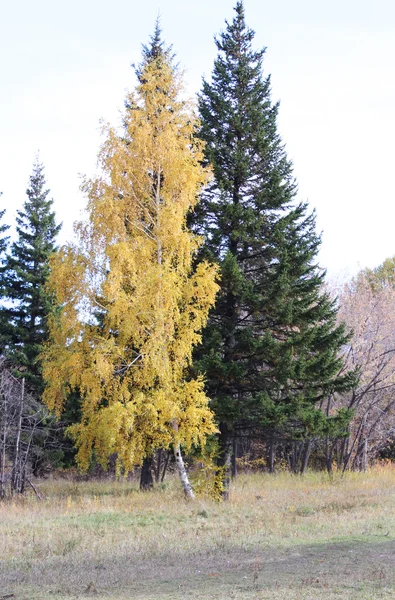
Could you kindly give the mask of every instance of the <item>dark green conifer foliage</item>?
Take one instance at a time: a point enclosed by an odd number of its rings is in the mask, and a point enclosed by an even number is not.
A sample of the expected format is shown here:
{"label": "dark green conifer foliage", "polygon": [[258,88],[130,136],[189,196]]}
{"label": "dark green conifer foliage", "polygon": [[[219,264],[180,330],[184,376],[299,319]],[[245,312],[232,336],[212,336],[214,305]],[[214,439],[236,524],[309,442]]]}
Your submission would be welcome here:
{"label": "dark green conifer foliage", "polygon": [[[8,246],[9,240],[9,236],[4,235],[9,230],[9,225],[2,223],[0,225],[0,299],[3,303],[6,292],[5,288],[4,273],[4,268],[5,254]],[[7,328],[7,321],[2,317],[1,310],[0,313],[0,355],[3,355],[4,353],[5,340]],[[6,211],[4,209],[0,211],[0,222],[2,221]],[[0,192],[0,197],[2,196],[2,192]]]}
{"label": "dark green conifer foliage", "polygon": [[216,41],[218,51],[211,82],[205,81],[199,99],[201,126],[200,136],[206,141],[206,159],[213,165],[214,177],[191,219],[195,231],[205,236],[204,256],[220,263],[222,278],[220,295],[205,332],[202,346],[196,358],[196,367],[206,374],[207,390],[220,424],[223,459],[227,460],[230,439],[240,428],[257,427],[268,435],[297,436],[319,435],[343,428],[347,415],[328,420],[318,405],[330,393],[347,389],[354,384],[354,375],[337,376],[343,366],[338,352],[347,339],[344,328],[336,325],[336,306],[322,289],[325,273],[317,267],[316,260],[320,240],[315,231],[315,216],[307,212],[307,205],[296,203],[297,188],[289,161],[277,130],[278,103],[271,102],[270,77],[264,78],[262,72],[264,52],[252,50],[253,31],[246,26],[243,3],[237,1],[234,19]]}
{"label": "dark green conifer foliage", "polygon": [[[132,66],[140,83],[143,83],[143,72],[146,65],[157,59],[161,65],[161,61],[173,63],[174,55],[171,45],[166,45],[165,41],[162,38],[162,30],[160,24],[160,20],[159,16],[156,20],[153,34],[150,36],[150,40],[148,44],[142,44],[142,62],[137,66],[133,64]],[[125,106],[129,108],[131,107]]]}
{"label": "dark green conifer foliage", "polygon": [[[8,225],[3,223],[1,224],[0,225],[0,259],[3,259],[3,256],[8,247],[9,237],[4,235],[8,230],[11,227]],[[0,222],[1,222],[5,214],[6,210],[4,209],[0,211]],[[2,192],[0,192],[0,199],[2,195]]]}
{"label": "dark green conifer foliage", "polygon": [[[0,297],[3,298],[5,290],[4,289],[4,270],[5,254],[8,247],[10,236],[4,234],[9,230],[10,226],[2,222],[4,216],[6,211],[5,209],[0,210]],[[0,199],[3,193],[0,192]]]}
{"label": "dark green conifer foliage", "polygon": [[46,319],[51,309],[51,302],[45,290],[45,285],[49,272],[48,258],[56,249],[56,237],[61,227],[56,223],[55,214],[52,210],[53,200],[48,198],[50,192],[45,187],[44,166],[36,159],[26,192],[27,197],[22,210],[17,211],[16,225],[17,239],[12,244],[5,263],[5,294],[11,305],[1,308],[1,316],[8,321],[7,342],[7,355],[17,374],[26,379],[26,384],[30,391],[40,395],[42,391],[41,369],[38,358],[47,333]]}
{"label": "dark green conifer foliage", "polygon": [[[155,60],[164,58],[171,56],[171,47],[166,47],[165,43],[162,39],[162,30],[160,26],[160,20],[158,16],[155,23],[154,33],[150,37],[150,44],[142,44],[142,52],[143,60],[141,66],[146,65]],[[138,73],[139,80],[141,77],[141,69]]]}

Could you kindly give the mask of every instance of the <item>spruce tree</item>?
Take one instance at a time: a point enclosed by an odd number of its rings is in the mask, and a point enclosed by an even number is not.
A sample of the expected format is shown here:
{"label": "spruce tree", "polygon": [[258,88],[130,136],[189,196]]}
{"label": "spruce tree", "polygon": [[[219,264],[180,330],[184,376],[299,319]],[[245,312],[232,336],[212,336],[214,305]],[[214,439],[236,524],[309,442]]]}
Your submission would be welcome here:
{"label": "spruce tree", "polygon": [[[0,298],[3,303],[6,290],[5,292],[4,269],[5,254],[8,247],[9,240],[9,236],[4,235],[9,230],[9,225],[2,223],[0,226]],[[2,318],[1,309],[0,310],[0,355],[4,355],[4,349],[6,336],[7,326],[7,321]],[[4,209],[0,211],[0,222],[2,221],[6,211]],[[2,192],[0,192],[0,197],[2,196]]]}
{"label": "spruce tree", "polygon": [[[10,226],[4,223],[0,225],[0,259],[2,259],[4,254],[6,251],[8,246],[9,236],[7,236],[3,235],[7,232],[10,227]],[[6,210],[4,209],[0,211],[0,222],[1,222],[5,214]],[[0,192],[0,197],[2,196],[2,192]]]}
{"label": "spruce tree", "polygon": [[50,192],[46,187],[43,165],[37,159],[34,164],[27,191],[27,197],[22,210],[17,211],[16,226],[17,238],[12,244],[4,266],[5,295],[10,303],[2,307],[0,317],[8,321],[8,326],[6,334],[7,356],[17,375],[25,378],[28,389],[38,395],[42,393],[43,387],[39,357],[43,343],[47,335],[47,317],[51,309],[51,301],[45,289],[45,284],[49,274],[49,257],[56,249],[56,238],[61,226],[56,223],[55,214],[52,209],[53,200],[48,197]]}
{"label": "spruce tree", "polygon": [[344,327],[336,325],[336,305],[323,291],[324,273],[316,263],[320,240],[315,231],[315,218],[306,205],[296,201],[297,188],[292,168],[277,130],[278,103],[271,102],[270,76],[263,78],[262,64],[265,50],[254,51],[252,47],[254,32],[246,26],[243,3],[238,1],[235,8],[236,15],[216,41],[218,51],[211,82],[204,81],[199,100],[201,123],[200,137],[206,142],[205,158],[213,167],[214,177],[191,219],[195,230],[206,238],[202,256],[218,262],[221,267],[221,290],[216,307],[212,312],[196,362],[197,368],[206,374],[207,390],[219,422],[222,463],[229,463],[231,440],[244,428],[259,428],[267,440],[279,436],[292,438],[323,434],[344,424],[345,414],[329,420],[319,408],[319,404],[328,394],[349,388],[354,382],[354,375],[337,376],[343,365],[338,352],[347,339]]}

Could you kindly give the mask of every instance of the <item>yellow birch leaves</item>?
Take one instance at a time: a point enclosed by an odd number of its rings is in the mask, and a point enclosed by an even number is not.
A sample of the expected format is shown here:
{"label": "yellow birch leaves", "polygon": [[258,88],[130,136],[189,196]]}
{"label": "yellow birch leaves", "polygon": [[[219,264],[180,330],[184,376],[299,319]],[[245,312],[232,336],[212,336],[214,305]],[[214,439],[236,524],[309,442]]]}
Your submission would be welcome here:
{"label": "yellow birch leaves", "polygon": [[61,308],[50,320],[50,339],[43,355],[43,370],[47,385],[44,398],[48,406],[60,413],[70,390],[77,390],[82,397],[82,420],[70,428],[78,448],[77,460],[82,468],[87,469],[93,449],[104,465],[112,452],[118,453],[120,464],[129,469],[157,448],[179,443],[189,448],[192,444],[204,442],[205,436],[216,430],[201,379],[189,378],[188,373],[193,348],[198,342],[217,291],[216,267],[202,262],[194,271],[192,261],[201,241],[186,228],[186,216],[196,203],[200,189],[207,182],[208,172],[201,166],[202,144],[194,138],[196,123],[192,110],[180,98],[181,87],[177,73],[165,55],[147,62],[140,73],[140,86],[127,99],[124,117],[124,133],[122,138],[110,127],[106,127],[106,140],[99,154],[102,176],[85,182],[83,188],[88,198],[88,221],[75,226],[79,242],[63,248],[53,259],[49,286]]}

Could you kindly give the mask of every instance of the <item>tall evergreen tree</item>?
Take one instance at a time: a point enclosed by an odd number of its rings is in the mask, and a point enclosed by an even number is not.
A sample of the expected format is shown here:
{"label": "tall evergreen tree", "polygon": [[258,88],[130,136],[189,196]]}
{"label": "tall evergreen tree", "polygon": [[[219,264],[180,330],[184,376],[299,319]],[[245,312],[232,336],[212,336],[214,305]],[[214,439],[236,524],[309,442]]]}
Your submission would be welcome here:
{"label": "tall evergreen tree", "polygon": [[318,404],[326,395],[353,386],[353,376],[338,377],[342,363],[338,352],[347,339],[343,328],[336,326],[336,306],[322,290],[324,272],[317,267],[316,260],[320,239],[316,234],[314,214],[308,215],[307,206],[296,202],[297,188],[289,161],[277,130],[278,103],[271,102],[270,77],[263,78],[262,65],[265,50],[254,51],[252,47],[254,32],[246,26],[243,3],[237,1],[234,19],[216,41],[218,51],[211,82],[205,81],[199,99],[201,122],[200,136],[206,143],[206,160],[213,165],[214,179],[205,192],[192,219],[194,230],[206,237],[202,255],[221,264],[221,291],[216,307],[212,312],[196,364],[206,374],[208,395],[212,398],[212,406],[220,423],[222,460],[228,464],[230,442],[240,429],[253,426],[265,431],[267,435],[306,436],[308,432],[324,430],[334,426],[336,419],[327,419]]}
{"label": "tall evergreen tree", "polygon": [[[9,225],[2,223],[0,226],[0,258],[3,258],[3,256],[8,246],[9,236],[7,236],[3,235],[7,232],[10,227]],[[1,210],[0,211],[0,221],[2,221],[6,211],[5,209]],[[2,192],[0,192],[0,197],[2,196]]]}
{"label": "tall evergreen tree", "polygon": [[[8,247],[9,240],[9,236],[5,235],[9,228],[9,225],[2,223],[0,226],[0,300],[3,301],[5,295],[4,268],[5,254]],[[3,354],[4,350],[6,333],[7,327],[7,322],[2,318],[1,311],[0,314],[0,354]],[[5,209],[0,210],[0,223],[5,215]],[[2,192],[0,192],[0,197],[2,196]]]}
{"label": "tall evergreen tree", "polygon": [[2,307],[0,317],[8,321],[8,328],[6,332],[7,348],[7,355],[16,372],[23,376],[30,391],[41,394],[43,387],[40,364],[38,358],[47,334],[47,317],[51,309],[50,299],[44,287],[49,274],[48,258],[56,249],[56,237],[61,227],[56,223],[55,214],[52,209],[53,200],[48,197],[50,192],[45,187],[44,166],[36,159],[27,192],[27,197],[22,210],[17,211],[16,224],[17,239],[11,245],[10,253],[6,258],[4,270],[5,293],[10,305]]}

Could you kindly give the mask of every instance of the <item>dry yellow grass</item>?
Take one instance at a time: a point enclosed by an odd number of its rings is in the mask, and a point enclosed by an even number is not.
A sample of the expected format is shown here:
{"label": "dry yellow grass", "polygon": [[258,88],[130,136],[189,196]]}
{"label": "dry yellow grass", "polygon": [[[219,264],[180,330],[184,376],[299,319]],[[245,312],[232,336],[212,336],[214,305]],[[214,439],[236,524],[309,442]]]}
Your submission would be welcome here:
{"label": "dry yellow grass", "polygon": [[295,477],[288,474],[242,476],[234,483],[230,503],[224,504],[202,499],[190,504],[184,500],[177,481],[170,480],[166,488],[147,493],[138,492],[135,485],[128,482],[72,482],[61,480],[38,483],[44,499],[41,503],[33,496],[0,504],[0,595],[13,594],[20,600],[100,597],[113,599],[136,598],[143,600],[192,598],[207,599],[288,599],[313,600],[390,598],[394,595],[395,533],[395,468],[389,465],[361,474],[352,474],[329,481],[325,474],[310,473],[303,477]]}

